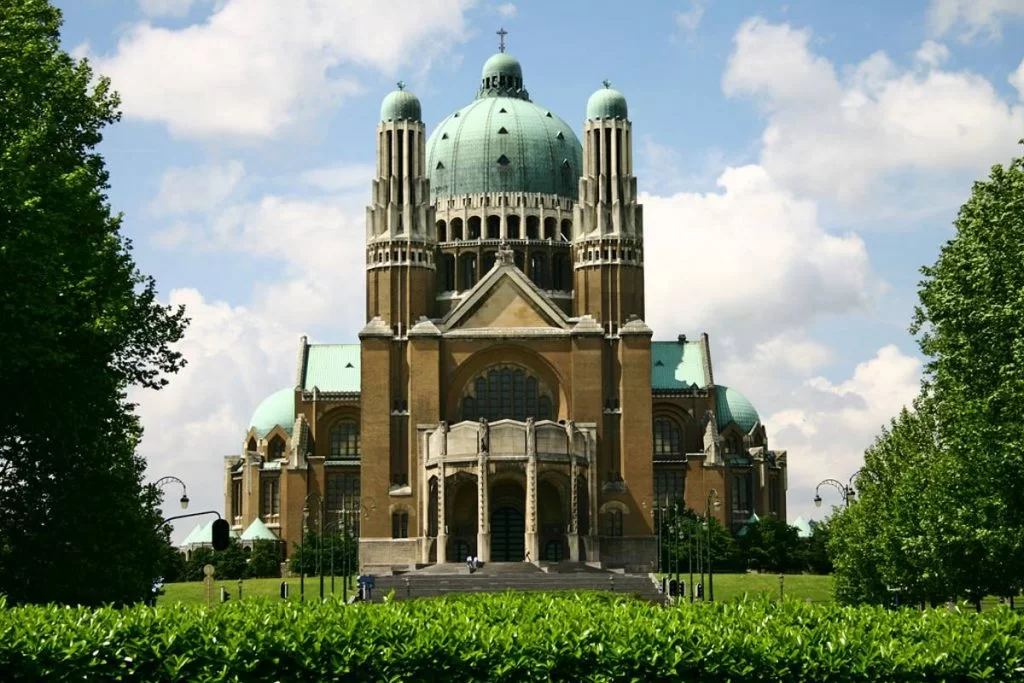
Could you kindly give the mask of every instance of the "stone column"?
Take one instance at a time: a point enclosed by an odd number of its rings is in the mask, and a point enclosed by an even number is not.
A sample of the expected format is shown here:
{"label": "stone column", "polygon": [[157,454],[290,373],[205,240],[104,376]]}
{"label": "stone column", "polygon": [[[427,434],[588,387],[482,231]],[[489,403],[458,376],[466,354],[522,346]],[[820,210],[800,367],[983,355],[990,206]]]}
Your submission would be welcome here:
{"label": "stone column", "polygon": [[478,512],[477,557],[484,562],[490,562],[489,504],[488,485],[488,475],[489,429],[486,419],[481,419],[480,424],[480,444],[478,454]]}
{"label": "stone column", "polygon": [[441,564],[447,562],[446,550],[447,536],[446,507],[446,465],[443,459],[438,466],[437,501],[438,510],[437,515],[436,558],[436,563]]}
{"label": "stone column", "polygon": [[526,476],[526,517],[524,547],[527,554],[531,561],[536,562],[539,558],[539,540],[537,530],[537,458],[535,444],[534,418],[530,417],[526,422],[526,449],[527,453]]}
{"label": "stone column", "polygon": [[567,537],[569,548],[569,559],[573,562],[580,562],[580,546],[578,508],[578,469],[577,456],[572,450],[572,442],[570,439],[570,481],[571,487],[569,525]]}

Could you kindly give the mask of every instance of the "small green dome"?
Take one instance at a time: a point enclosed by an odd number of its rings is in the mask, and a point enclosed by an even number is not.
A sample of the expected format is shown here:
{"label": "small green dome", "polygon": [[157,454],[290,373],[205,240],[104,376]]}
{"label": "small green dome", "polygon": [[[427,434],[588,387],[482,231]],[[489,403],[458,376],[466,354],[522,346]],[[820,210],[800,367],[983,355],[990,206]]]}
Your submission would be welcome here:
{"label": "small green dome", "polygon": [[719,384],[716,388],[716,415],[719,429],[724,429],[729,423],[734,421],[744,433],[749,433],[760,420],[759,416],[755,408],[745,396],[737,390]]}
{"label": "small green dome", "polygon": [[626,100],[622,93],[611,87],[609,82],[605,80],[605,87],[596,91],[588,100],[586,118],[591,120],[600,119],[628,119],[628,110]]}
{"label": "small green dome", "polygon": [[398,89],[388,94],[382,101],[380,117],[380,121],[394,121],[403,120],[422,121],[420,100],[413,94],[404,89],[404,83],[398,82]]}
{"label": "small green dome", "polygon": [[284,388],[272,394],[262,401],[253,414],[250,423],[250,427],[256,429],[258,436],[263,437],[279,425],[287,433],[291,434],[295,417],[294,404],[294,388]]}

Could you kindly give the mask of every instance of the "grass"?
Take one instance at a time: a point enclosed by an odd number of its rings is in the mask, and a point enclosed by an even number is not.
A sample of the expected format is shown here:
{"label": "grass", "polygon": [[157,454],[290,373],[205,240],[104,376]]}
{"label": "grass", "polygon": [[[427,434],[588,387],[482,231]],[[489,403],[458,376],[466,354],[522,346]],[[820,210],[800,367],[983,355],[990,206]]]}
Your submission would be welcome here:
{"label": "grass", "polygon": [[[241,582],[242,600],[269,600],[280,601],[280,587],[283,580],[289,585],[289,601],[297,601],[301,599],[299,578],[280,579],[246,579]],[[173,603],[190,604],[205,604],[207,600],[206,590],[202,581],[192,582],[169,583],[164,586],[165,593],[157,599],[160,606]],[[215,580],[213,587],[213,603],[220,601],[220,587],[225,588],[230,594],[232,601],[238,601],[239,580]],[[307,600],[319,600],[319,577],[305,577],[305,596]],[[335,578],[335,593],[340,600],[343,596],[344,578],[339,576]],[[331,578],[327,575],[324,579],[325,596],[331,595]],[[356,591],[355,577],[350,577],[348,596],[352,596]]]}
{"label": "grass", "polygon": [[[778,574],[716,574],[714,578],[715,601],[734,601],[745,595],[767,594],[778,598],[779,592]],[[784,585],[786,596],[814,602],[831,602],[831,576],[799,575],[786,575]],[[300,581],[296,578],[284,579],[247,579],[242,582],[242,600],[265,599],[280,600],[279,593],[282,580],[289,584],[289,600],[300,600]],[[158,599],[158,604],[180,603],[185,604],[204,604],[207,600],[203,582],[166,583],[165,594]],[[233,602],[238,599],[239,581],[219,580],[214,582],[213,602],[219,602],[220,587],[227,589]],[[305,581],[305,592],[307,600],[316,600],[319,596],[319,577],[307,577]],[[335,577],[335,592],[340,599],[343,594],[343,577]],[[325,595],[331,595],[330,577],[325,577]],[[355,580],[352,576],[348,596],[355,593]],[[680,576],[688,582],[688,573]]]}

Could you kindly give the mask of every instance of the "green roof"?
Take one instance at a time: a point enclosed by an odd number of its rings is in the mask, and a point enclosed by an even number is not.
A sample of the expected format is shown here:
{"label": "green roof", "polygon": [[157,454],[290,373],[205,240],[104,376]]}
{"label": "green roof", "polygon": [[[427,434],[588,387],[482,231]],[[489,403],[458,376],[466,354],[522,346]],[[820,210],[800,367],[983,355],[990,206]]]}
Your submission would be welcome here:
{"label": "green roof", "polygon": [[286,432],[291,434],[295,417],[294,406],[294,388],[284,388],[272,394],[261,402],[254,413],[250,421],[250,426],[256,429],[258,436],[263,437],[279,425]]}
{"label": "green roof", "polygon": [[196,542],[202,533],[204,526],[200,521],[196,526],[181,542],[178,546],[182,547],[187,547]]}
{"label": "green roof", "polygon": [[798,536],[801,538],[810,538],[813,534],[813,530],[809,522],[805,520],[801,515],[793,521],[790,525],[798,530]]}
{"label": "green roof", "polygon": [[718,385],[716,389],[716,413],[719,429],[722,429],[730,423],[734,421],[744,433],[749,433],[760,420],[759,416],[755,408],[745,396],[737,390],[729,387]]}
{"label": "green roof", "polygon": [[304,375],[305,379],[303,389],[310,392],[315,387],[324,392],[359,392],[361,384],[360,363],[361,357],[359,344],[320,344],[309,346]]}
{"label": "green roof", "polygon": [[426,143],[427,167],[432,199],[482,193],[519,192],[555,195],[575,199],[582,170],[582,147],[572,127],[556,115],[532,102],[522,85],[521,68],[517,60],[506,53],[497,53],[485,64],[481,87],[474,101],[446,118],[437,126]]}
{"label": "green roof", "polygon": [[381,121],[403,120],[422,121],[420,100],[409,91],[404,90],[404,85],[400,81],[398,89],[388,94],[382,101],[380,117]]}
{"label": "green roof", "polygon": [[694,385],[701,388],[708,384],[708,379],[705,374],[703,354],[703,344],[699,341],[685,342],[652,342],[651,347],[652,379],[652,388],[666,390],[689,390]]}
{"label": "green roof", "polygon": [[625,97],[618,90],[611,88],[609,82],[605,80],[605,87],[592,94],[587,103],[586,119],[628,119],[628,110]]}
{"label": "green roof", "polygon": [[240,540],[243,541],[267,540],[278,541],[278,537],[269,529],[258,516],[242,534]]}

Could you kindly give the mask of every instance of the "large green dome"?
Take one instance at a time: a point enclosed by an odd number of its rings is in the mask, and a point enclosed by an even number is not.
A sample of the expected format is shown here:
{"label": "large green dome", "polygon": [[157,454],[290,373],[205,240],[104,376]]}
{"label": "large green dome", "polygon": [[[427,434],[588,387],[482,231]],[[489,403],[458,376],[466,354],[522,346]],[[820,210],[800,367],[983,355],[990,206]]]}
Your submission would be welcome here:
{"label": "large green dome", "polygon": [[726,386],[717,385],[716,390],[716,415],[719,429],[722,429],[730,423],[734,421],[744,433],[749,433],[760,420],[758,413],[749,400],[737,390]]}
{"label": "large green dome", "polygon": [[252,416],[249,427],[256,429],[258,436],[263,437],[279,425],[287,434],[292,432],[295,417],[294,406],[294,388],[284,388],[272,394],[262,401]]}
{"label": "large green dome", "polygon": [[582,166],[582,147],[572,128],[553,113],[531,102],[523,84],[519,62],[506,53],[498,53],[489,59],[483,69],[480,91],[474,101],[446,118],[436,127],[426,144],[427,167],[432,199],[478,193],[513,192],[543,193],[576,199]]}

